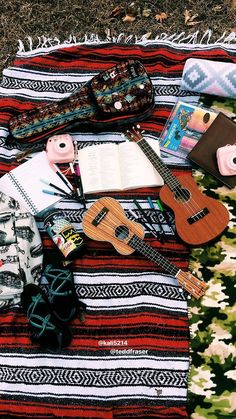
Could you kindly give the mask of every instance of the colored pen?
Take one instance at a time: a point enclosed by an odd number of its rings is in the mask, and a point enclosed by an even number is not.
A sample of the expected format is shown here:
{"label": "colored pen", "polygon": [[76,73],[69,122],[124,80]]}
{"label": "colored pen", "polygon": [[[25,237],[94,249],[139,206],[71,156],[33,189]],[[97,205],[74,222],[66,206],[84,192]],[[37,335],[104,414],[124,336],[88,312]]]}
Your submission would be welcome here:
{"label": "colored pen", "polygon": [[41,181],[42,182],[48,186],[50,186],[58,191],[71,198],[71,194],[69,193],[68,193],[59,187],[51,183],[46,180],[42,179],[40,179]]}
{"label": "colored pen", "polygon": [[57,166],[56,164],[53,164],[51,165],[57,175],[72,192],[73,190],[73,186],[71,184],[63,174]]}
{"label": "colored pen", "polygon": [[78,176],[76,175],[74,167],[72,163],[70,162],[69,164],[73,178],[75,183],[77,196],[80,197],[81,195],[81,191],[79,187]]}
{"label": "colored pen", "polygon": [[69,163],[71,171],[73,175],[74,182],[76,187],[76,193],[75,191],[76,196],[79,201],[82,201],[84,208],[86,208],[86,204],[85,197],[83,191],[81,180],[81,179],[75,172],[75,171],[74,167],[72,163]]}
{"label": "colored pen", "polygon": [[75,169],[77,176],[77,180],[81,195],[83,200],[85,201],[85,197],[84,193],[83,188],[81,177],[79,166],[78,164],[75,168]]}
{"label": "colored pen", "polygon": [[[141,224],[149,231],[153,234],[155,238],[160,239],[159,235],[157,234],[158,232],[152,228],[149,227],[151,226],[142,220],[143,221],[139,224]],[[127,211],[137,220],[139,217],[130,209]]]}
{"label": "colored pen", "polygon": [[68,197],[68,195],[63,194],[47,190],[43,189],[42,192],[47,194],[61,197]]}
{"label": "colored pen", "polygon": [[164,209],[159,199],[157,199],[156,201],[158,208],[159,206],[160,211],[162,211],[163,213]]}
{"label": "colored pen", "polygon": [[138,217],[136,213],[134,213],[134,211],[130,209],[127,211],[136,219],[138,219]]}
{"label": "colored pen", "polygon": [[149,195],[147,198],[147,200],[151,209],[155,209],[152,199],[151,199]]}
{"label": "colored pen", "polygon": [[152,220],[146,215],[143,209],[137,201],[135,198],[133,202],[140,211],[143,217],[146,221],[149,227],[150,225],[149,230],[151,230],[152,231],[155,237],[159,239],[162,244],[163,242],[163,237],[159,234],[161,233],[154,228],[152,224]]}
{"label": "colored pen", "polygon": [[156,200],[157,205],[161,212],[168,226],[172,232],[173,235],[175,235],[175,231],[174,231],[172,226],[166,215],[165,211],[159,199]]}
{"label": "colored pen", "polygon": [[79,164],[78,163],[78,145],[76,140],[73,141],[74,145],[75,154],[74,161],[75,165]]}
{"label": "colored pen", "polygon": [[[165,238],[167,238],[164,230],[162,226],[162,224],[160,220],[158,212],[155,213],[155,214],[157,218],[158,224],[159,228],[160,226],[160,231],[163,236],[165,236]],[[148,195],[147,200],[151,209],[155,210],[155,207],[152,200],[150,196],[149,197]]]}
{"label": "colored pen", "polygon": [[81,178],[81,174],[79,165],[78,154],[78,146],[77,141],[74,141],[75,153],[75,161],[74,159],[75,167],[75,172],[77,175],[77,180],[79,185],[80,191],[81,189],[81,193],[84,197],[83,192],[83,187]]}

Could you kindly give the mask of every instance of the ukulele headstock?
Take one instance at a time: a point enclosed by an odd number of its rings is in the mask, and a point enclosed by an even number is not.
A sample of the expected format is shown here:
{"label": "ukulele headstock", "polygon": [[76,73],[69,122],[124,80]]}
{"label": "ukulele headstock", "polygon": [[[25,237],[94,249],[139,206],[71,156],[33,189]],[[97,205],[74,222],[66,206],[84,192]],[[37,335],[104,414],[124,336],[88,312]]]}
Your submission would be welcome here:
{"label": "ukulele headstock", "polygon": [[205,293],[207,288],[207,284],[203,281],[196,277],[191,273],[180,270],[177,274],[176,277],[179,283],[186,291],[197,299],[201,298]]}
{"label": "ukulele headstock", "polygon": [[141,131],[140,125],[134,125],[136,126],[131,126],[133,127],[127,130],[126,131],[124,135],[131,141],[136,143],[143,139],[143,135],[144,131],[142,129]]}

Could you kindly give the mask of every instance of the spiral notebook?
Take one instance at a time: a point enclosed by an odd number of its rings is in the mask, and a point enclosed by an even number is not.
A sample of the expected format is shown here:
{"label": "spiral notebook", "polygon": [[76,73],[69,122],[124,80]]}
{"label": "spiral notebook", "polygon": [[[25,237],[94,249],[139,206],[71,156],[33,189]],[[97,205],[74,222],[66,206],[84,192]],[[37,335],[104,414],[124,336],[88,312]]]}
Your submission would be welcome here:
{"label": "spiral notebook", "polygon": [[35,215],[63,198],[54,195],[50,195],[43,192],[43,189],[54,191],[50,186],[46,186],[41,180],[42,178],[47,181],[61,188],[66,192],[70,192],[68,188],[50,166],[47,157],[46,152],[42,151],[32,158],[11,171],[0,178],[0,191],[19,201],[32,215]]}

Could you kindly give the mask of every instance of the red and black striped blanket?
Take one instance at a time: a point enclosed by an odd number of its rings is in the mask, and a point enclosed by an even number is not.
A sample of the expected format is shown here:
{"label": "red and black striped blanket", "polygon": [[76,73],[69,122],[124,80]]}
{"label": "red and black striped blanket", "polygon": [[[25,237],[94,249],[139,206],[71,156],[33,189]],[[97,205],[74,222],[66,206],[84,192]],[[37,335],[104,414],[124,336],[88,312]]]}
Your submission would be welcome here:
{"label": "red and black striped blanket", "polygon": [[[0,313],[0,418],[100,418],[104,419],[139,418],[188,418],[196,406],[188,406],[187,389],[189,366],[189,329],[186,297],[181,293],[175,278],[162,272],[159,267],[136,253],[125,257],[117,253],[109,244],[86,239],[86,250],[84,255],[73,263],[74,278],[79,299],[88,305],[85,323],[75,319],[71,325],[73,336],[72,344],[60,354],[51,354],[33,345],[29,338],[27,319],[19,306]],[[140,124],[149,137],[157,137],[161,132],[175,102],[180,97],[193,103],[198,102],[198,95],[179,89],[184,62],[191,57],[230,61],[236,61],[234,46],[221,44],[209,45],[178,43],[163,40],[154,42],[149,41],[138,44],[83,44],[51,46],[19,52],[10,67],[4,71],[0,89],[0,152],[1,156],[0,175],[17,166],[15,155],[24,146],[6,142],[9,118],[16,112],[31,109],[37,105],[60,100],[73,93],[98,72],[108,68],[127,57],[140,60],[150,75],[155,89],[155,108],[151,117]],[[162,246],[147,230],[145,240],[180,268],[188,269],[189,249],[174,236]],[[147,195],[157,199],[159,188],[146,188],[108,195],[118,198],[127,213],[134,208],[132,199],[136,198],[151,216],[146,199]],[[120,132],[114,131],[97,134],[77,132],[73,134],[80,147],[95,143],[124,141]],[[83,209],[79,204],[62,200],[57,204],[80,231]],[[45,256],[49,260],[53,259],[53,245],[39,217],[37,221],[43,241]],[[190,167],[182,166],[176,160],[172,165],[173,172],[178,176],[184,171],[191,176]],[[103,194],[87,196],[90,203]]]}

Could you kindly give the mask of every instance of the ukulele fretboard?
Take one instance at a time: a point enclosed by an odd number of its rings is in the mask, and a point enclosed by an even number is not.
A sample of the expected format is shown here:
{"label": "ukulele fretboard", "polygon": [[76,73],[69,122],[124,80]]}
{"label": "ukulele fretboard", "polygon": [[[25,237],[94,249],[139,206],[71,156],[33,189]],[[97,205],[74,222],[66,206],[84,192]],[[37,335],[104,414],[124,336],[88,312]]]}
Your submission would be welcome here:
{"label": "ukulele fretboard", "polygon": [[179,271],[180,270],[167,259],[165,258],[158,252],[153,248],[143,241],[142,239],[135,235],[134,234],[130,240],[129,240],[128,244],[134,249],[155,263],[156,263],[165,270],[165,271],[174,276],[176,276]]}
{"label": "ukulele fretboard", "polygon": [[181,185],[178,180],[172,173],[170,169],[166,166],[148,143],[143,137],[142,139],[137,142],[139,143],[137,143],[146,156],[150,161],[154,167],[158,172],[160,174],[164,181],[169,187],[172,191],[176,189],[181,187]]}
{"label": "ukulele fretboard", "polygon": [[165,258],[158,252],[146,243],[142,239],[135,235],[134,234],[130,240],[129,240],[128,244],[134,249],[163,268],[163,270],[172,275],[177,279],[179,283],[183,288],[197,299],[204,295],[207,287],[207,284],[194,276],[190,273],[181,271],[178,267],[173,264],[167,259]]}

